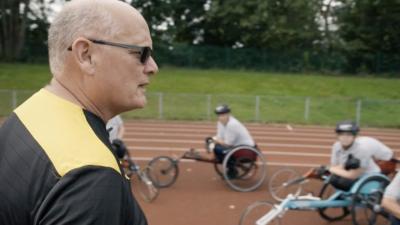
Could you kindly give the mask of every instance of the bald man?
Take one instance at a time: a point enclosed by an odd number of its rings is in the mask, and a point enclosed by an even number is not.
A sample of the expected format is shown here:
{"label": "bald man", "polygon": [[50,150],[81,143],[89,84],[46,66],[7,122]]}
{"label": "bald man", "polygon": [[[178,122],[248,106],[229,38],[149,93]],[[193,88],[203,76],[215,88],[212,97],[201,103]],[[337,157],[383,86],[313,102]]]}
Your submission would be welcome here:
{"label": "bald man", "polygon": [[0,131],[0,224],[15,225],[84,224],[103,225],[142,225],[147,224],[145,216],[131,193],[130,183],[125,177],[116,156],[110,144],[105,124],[110,118],[125,111],[144,107],[146,103],[145,91],[151,75],[157,72],[158,68],[152,56],[152,42],[147,24],[138,11],[127,4],[116,0],[75,0],[66,4],[50,26],[48,39],[50,68],[52,76],[50,84],[40,90],[19,106],[3,124]]}

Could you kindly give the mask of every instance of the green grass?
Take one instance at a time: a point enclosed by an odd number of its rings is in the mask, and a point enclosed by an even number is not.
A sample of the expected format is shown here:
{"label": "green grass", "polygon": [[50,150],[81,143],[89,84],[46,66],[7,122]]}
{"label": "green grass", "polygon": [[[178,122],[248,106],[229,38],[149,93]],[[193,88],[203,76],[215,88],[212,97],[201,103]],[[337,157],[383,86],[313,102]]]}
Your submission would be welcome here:
{"label": "green grass", "polygon": [[0,64],[0,89],[19,89],[25,90],[27,89],[32,90],[36,90],[42,87],[49,82],[51,77],[49,69],[47,65],[33,64]]}
{"label": "green grass", "polygon": [[[309,124],[332,124],[341,119],[355,118],[356,110],[356,100],[363,99],[361,121],[363,125],[378,126],[400,127],[400,84],[400,79],[388,78],[341,76],[332,76],[313,74],[286,74],[232,70],[222,70],[212,69],[206,70],[163,67],[156,76],[152,77],[149,89],[149,103],[145,109],[125,114],[125,116],[137,118],[149,118],[180,119],[197,120],[212,119],[212,109],[217,103],[230,103],[236,116],[245,121],[302,123]],[[0,64],[0,89],[37,90],[49,82],[51,76],[47,65],[5,64]],[[5,110],[11,105],[9,93],[0,93],[0,110],[0,114],[8,114],[10,110]],[[311,97],[310,112],[306,121],[304,113],[306,97]],[[158,92],[163,92],[163,110],[160,116],[159,107],[159,97]],[[256,117],[255,109],[256,103],[255,96],[260,96],[259,116]],[[24,96],[18,95],[18,103],[30,95],[25,93]]]}
{"label": "green grass", "polygon": [[154,77],[153,82],[150,88],[153,91],[162,92],[177,93],[230,94],[264,95],[287,96],[308,96],[331,97],[338,97],[400,99],[400,79],[396,79],[369,77],[330,76],[307,74],[290,74],[268,73],[241,71],[215,70],[203,70],[168,68],[162,68],[159,74]]}
{"label": "green grass", "polygon": [[[400,99],[400,79],[367,77],[331,76],[311,74],[290,74],[268,73],[244,71],[187,69],[166,67],[160,69],[160,72],[152,78],[152,83],[149,89],[152,92],[179,93],[220,94],[233,94],[287,96],[337,97],[365,98],[386,99]],[[50,81],[51,76],[47,65],[17,64],[0,64],[0,89],[38,89]]]}

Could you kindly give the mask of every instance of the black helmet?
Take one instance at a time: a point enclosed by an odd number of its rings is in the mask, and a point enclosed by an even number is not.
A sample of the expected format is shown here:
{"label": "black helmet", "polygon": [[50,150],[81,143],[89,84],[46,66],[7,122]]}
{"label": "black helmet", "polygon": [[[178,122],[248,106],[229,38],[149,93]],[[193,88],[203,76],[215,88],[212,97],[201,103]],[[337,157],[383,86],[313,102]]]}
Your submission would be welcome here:
{"label": "black helmet", "polygon": [[360,130],[358,125],[355,122],[351,121],[343,121],[338,123],[337,123],[335,131],[336,133],[349,132],[353,134],[353,135],[357,135],[357,134]]}
{"label": "black helmet", "polygon": [[231,112],[231,110],[228,105],[225,104],[217,106],[215,110],[215,114],[217,114],[218,115],[227,113]]}

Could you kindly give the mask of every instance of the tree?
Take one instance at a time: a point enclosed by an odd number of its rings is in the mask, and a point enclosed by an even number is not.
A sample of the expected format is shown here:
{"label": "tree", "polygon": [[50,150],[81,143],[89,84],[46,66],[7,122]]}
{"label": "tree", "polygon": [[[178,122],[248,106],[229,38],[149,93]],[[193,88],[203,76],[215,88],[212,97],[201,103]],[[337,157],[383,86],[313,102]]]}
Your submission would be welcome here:
{"label": "tree", "polygon": [[47,52],[46,42],[47,38],[47,29],[49,25],[48,18],[47,18],[50,11],[50,5],[55,1],[51,1],[46,5],[44,0],[1,0],[0,5],[0,58],[8,61],[21,60],[28,51],[34,51],[37,49],[42,52]]}
{"label": "tree", "polygon": [[169,43],[176,42],[192,44],[199,35],[201,28],[199,25],[204,18],[205,11],[204,6],[207,0],[134,0],[130,3],[141,12],[150,26],[151,33],[154,39]]}
{"label": "tree", "polygon": [[400,61],[400,29],[397,27],[400,22],[400,0],[340,0],[340,4],[336,9],[336,15],[338,19],[337,23],[339,28],[338,33],[342,41],[341,49],[346,54],[348,61],[348,72],[366,71],[367,72],[380,72],[383,68],[378,67],[391,64],[397,64],[398,68]]}
{"label": "tree", "polygon": [[8,60],[14,60],[20,57],[22,50],[24,46],[28,15],[30,0],[2,0],[0,4],[0,18],[1,22],[0,37],[0,52],[1,58]]}
{"label": "tree", "polygon": [[306,1],[300,0],[249,0],[245,1],[237,0],[213,0],[210,9],[207,13],[204,25],[204,42],[208,44],[213,44],[227,46],[233,46],[237,45],[245,47],[266,48],[264,49],[279,50],[307,49],[312,48],[314,42],[320,38],[319,25],[316,20],[316,15],[319,10],[317,0]]}

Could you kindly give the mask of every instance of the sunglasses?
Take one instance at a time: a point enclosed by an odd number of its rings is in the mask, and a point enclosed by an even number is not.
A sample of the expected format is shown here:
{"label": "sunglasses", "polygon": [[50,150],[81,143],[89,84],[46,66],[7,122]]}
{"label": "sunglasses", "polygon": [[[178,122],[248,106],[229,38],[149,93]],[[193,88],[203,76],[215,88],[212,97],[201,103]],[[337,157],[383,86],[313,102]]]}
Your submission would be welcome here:
{"label": "sunglasses", "polygon": [[[150,47],[146,46],[141,46],[125,44],[118,43],[105,41],[101,40],[91,39],[87,39],[90,41],[96,44],[106,45],[123,48],[131,50],[133,50],[132,53],[139,54],[140,56],[140,62],[143,64],[145,64],[151,56],[152,54],[152,50]],[[71,45],[68,49],[70,52],[72,49]]]}

